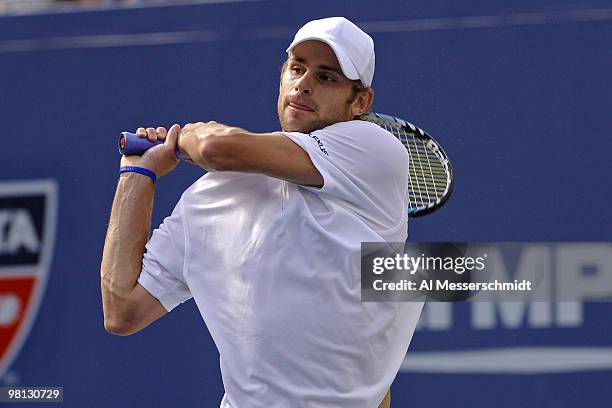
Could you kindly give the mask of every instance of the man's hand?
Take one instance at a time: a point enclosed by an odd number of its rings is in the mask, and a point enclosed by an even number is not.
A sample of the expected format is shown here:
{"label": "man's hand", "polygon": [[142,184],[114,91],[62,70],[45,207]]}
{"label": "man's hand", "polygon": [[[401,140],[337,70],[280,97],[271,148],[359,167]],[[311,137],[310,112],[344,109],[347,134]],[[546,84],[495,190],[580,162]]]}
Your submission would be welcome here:
{"label": "man's hand", "polygon": [[180,127],[177,123],[171,127],[169,131],[162,127],[154,128],[138,128],[136,134],[141,137],[146,137],[153,142],[161,139],[164,143],[148,150],[141,156],[135,155],[123,156],[121,160],[121,166],[137,166],[152,170],[159,178],[173,170],[177,165],[179,161],[175,154]]}

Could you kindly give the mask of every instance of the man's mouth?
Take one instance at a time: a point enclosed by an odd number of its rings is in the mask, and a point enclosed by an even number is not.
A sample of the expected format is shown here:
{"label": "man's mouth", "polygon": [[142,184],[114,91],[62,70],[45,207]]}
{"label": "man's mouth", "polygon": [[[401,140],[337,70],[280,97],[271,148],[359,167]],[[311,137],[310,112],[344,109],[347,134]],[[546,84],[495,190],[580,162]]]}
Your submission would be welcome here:
{"label": "man's mouth", "polygon": [[314,111],[313,109],[305,105],[300,104],[295,102],[290,102],[289,105],[291,108],[299,110],[312,112]]}

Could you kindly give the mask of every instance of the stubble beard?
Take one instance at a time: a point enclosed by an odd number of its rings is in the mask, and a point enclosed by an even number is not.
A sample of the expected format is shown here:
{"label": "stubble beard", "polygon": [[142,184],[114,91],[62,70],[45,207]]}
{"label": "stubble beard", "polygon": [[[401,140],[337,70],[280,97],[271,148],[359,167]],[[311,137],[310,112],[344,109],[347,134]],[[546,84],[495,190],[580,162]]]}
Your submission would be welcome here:
{"label": "stubble beard", "polygon": [[292,125],[288,123],[289,121],[285,120],[284,114],[289,105],[280,104],[279,100],[278,111],[279,122],[283,131],[290,132],[299,132],[308,134],[316,130],[319,130],[336,123],[352,120],[348,106],[346,108],[345,112],[336,114],[332,117],[325,119],[321,119],[319,118],[306,121],[301,121],[301,123]]}

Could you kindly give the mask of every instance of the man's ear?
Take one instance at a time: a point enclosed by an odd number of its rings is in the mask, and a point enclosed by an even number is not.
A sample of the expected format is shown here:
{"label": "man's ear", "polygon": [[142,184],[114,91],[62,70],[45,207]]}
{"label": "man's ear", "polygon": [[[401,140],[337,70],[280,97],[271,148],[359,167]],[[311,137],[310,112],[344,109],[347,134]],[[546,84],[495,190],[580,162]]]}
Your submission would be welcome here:
{"label": "man's ear", "polygon": [[356,98],[353,102],[351,106],[351,112],[353,117],[361,115],[369,112],[373,102],[374,95],[374,91],[372,88],[368,88],[367,90],[358,94]]}

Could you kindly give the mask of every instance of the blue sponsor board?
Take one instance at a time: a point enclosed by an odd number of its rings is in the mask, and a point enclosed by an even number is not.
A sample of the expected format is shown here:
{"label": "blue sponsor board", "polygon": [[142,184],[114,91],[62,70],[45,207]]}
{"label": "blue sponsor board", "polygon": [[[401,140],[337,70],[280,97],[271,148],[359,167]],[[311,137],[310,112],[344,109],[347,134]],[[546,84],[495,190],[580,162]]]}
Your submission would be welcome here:
{"label": "blue sponsor board", "polygon": [[[546,269],[546,274],[553,281],[545,286],[549,296],[545,301],[525,302],[472,301],[463,303],[427,302],[411,347],[402,367],[395,386],[400,389],[410,389],[417,386],[431,393],[427,401],[433,406],[452,405],[463,407],[493,404],[504,406],[559,406],[563,407],[586,406],[607,407],[612,399],[606,390],[591,395],[584,390],[595,389],[612,378],[612,347],[609,315],[612,310],[610,303],[602,300],[612,296],[612,243],[551,243],[547,244],[514,244],[521,249],[497,273],[507,281],[531,275],[534,270]],[[444,392],[434,392],[429,381],[443,386]],[[569,289],[573,301],[554,301],[560,299],[567,299]],[[458,393],[465,398],[456,400]],[[401,401],[409,402],[400,394]],[[543,258],[552,262],[542,262]]]}

